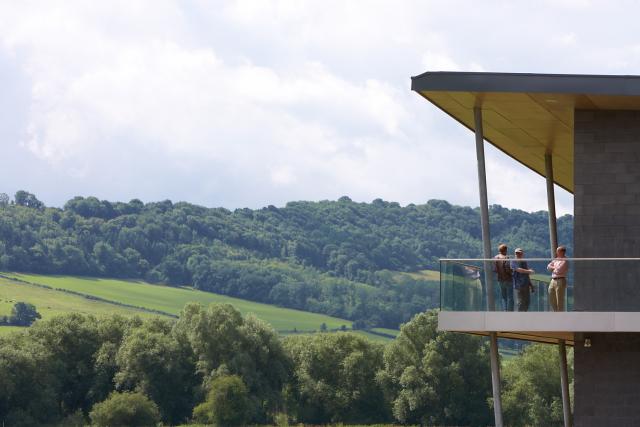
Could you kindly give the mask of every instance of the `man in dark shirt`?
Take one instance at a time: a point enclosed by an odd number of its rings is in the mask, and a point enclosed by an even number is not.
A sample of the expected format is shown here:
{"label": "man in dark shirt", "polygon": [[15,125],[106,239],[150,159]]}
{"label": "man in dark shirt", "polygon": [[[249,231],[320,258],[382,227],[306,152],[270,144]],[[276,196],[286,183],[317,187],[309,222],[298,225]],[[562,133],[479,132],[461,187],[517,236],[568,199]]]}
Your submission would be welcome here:
{"label": "man in dark shirt", "polygon": [[514,311],[514,305],[513,278],[509,258],[507,254],[508,246],[502,243],[499,247],[499,253],[493,258],[497,260],[494,263],[494,272],[496,273],[500,287],[502,303],[502,307],[504,311]]}
{"label": "man in dark shirt", "polygon": [[516,248],[515,253],[516,259],[511,261],[511,269],[513,273],[513,282],[517,297],[517,307],[519,312],[524,312],[528,311],[530,302],[530,293],[533,289],[529,275],[534,274],[534,269],[529,269],[526,261],[521,261],[524,256],[524,251],[520,248]]}

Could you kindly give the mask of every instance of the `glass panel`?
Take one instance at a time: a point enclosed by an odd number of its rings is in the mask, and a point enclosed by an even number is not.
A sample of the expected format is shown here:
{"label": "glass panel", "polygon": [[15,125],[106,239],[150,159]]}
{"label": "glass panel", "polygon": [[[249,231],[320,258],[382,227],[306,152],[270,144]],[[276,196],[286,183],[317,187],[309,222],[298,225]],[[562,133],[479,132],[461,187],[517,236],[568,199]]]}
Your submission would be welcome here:
{"label": "glass panel", "polygon": [[[550,259],[510,259],[502,261],[477,259],[444,259],[440,261],[440,309],[447,311],[487,311],[490,303],[489,290],[493,288],[494,311],[552,311],[549,299],[549,288],[552,272],[547,270]],[[589,265],[583,262],[596,260],[574,259],[567,259],[569,270],[565,273],[564,310],[572,311],[574,304],[573,299],[574,267],[580,262],[578,270]],[[556,283],[562,287],[562,282]]]}

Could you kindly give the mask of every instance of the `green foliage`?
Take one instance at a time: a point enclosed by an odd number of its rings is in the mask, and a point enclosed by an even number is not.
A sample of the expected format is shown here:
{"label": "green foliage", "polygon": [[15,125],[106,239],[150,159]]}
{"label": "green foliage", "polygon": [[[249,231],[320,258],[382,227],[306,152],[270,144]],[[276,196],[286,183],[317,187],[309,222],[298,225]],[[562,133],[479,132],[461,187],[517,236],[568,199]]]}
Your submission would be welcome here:
{"label": "green foliage", "polygon": [[375,373],[382,368],[383,347],[357,335],[345,333],[305,336],[286,337],[285,346],[295,366],[294,377],[288,391],[288,407],[298,422],[317,424],[333,422],[364,423],[385,421],[390,419],[390,411],[385,403],[382,390],[375,380]]}
{"label": "green foliage", "polygon": [[241,378],[235,375],[224,375],[213,380],[210,385],[210,389],[206,401],[197,406],[193,412],[194,420],[205,423],[212,423],[217,426],[237,426],[244,425],[250,417],[251,407],[247,388]]}
{"label": "green foliage", "polygon": [[[266,324],[252,316],[244,317],[230,305],[214,304],[207,307],[191,303],[185,307],[178,320],[128,318],[113,316],[101,319],[79,314],[70,314],[38,322],[23,332],[0,337],[0,423],[19,426],[48,425],[80,425],[88,414],[95,425],[152,425],[159,421],[172,425],[187,422],[192,415],[202,422],[230,425],[278,423],[285,426],[288,418],[301,423],[387,423],[394,417],[398,422],[432,425],[487,425],[491,423],[488,348],[481,338],[463,334],[436,332],[436,313],[430,312],[418,315],[403,327],[396,340],[385,347],[354,334],[341,332],[291,336],[281,340]],[[503,402],[505,421],[510,425],[556,425],[562,423],[557,348],[553,346],[529,346],[522,356],[515,356],[505,363],[503,371]]]}
{"label": "green foliage", "polygon": [[18,206],[22,206],[33,209],[44,209],[44,204],[35,197],[37,196],[25,191],[21,190],[16,192],[14,199],[15,204]]}
{"label": "green foliage", "polygon": [[119,370],[115,377],[116,388],[123,390],[136,390],[148,396],[159,405],[163,421],[174,425],[191,414],[192,401],[198,378],[194,375],[195,365],[191,348],[182,340],[176,339],[172,332],[172,323],[166,320],[154,319],[144,323],[141,327],[131,330],[124,338],[115,358]]}
{"label": "green foliage", "polygon": [[108,399],[95,405],[91,411],[90,416],[93,425],[100,427],[126,426],[139,427],[156,426],[160,419],[159,413],[156,404],[141,393],[126,392],[120,393],[113,392]]}
{"label": "green foliage", "polygon": [[12,309],[11,315],[8,320],[8,325],[21,326],[29,326],[35,322],[35,320],[40,319],[41,317],[40,313],[37,312],[36,308],[33,304],[29,303],[21,302],[17,302]]}
{"label": "green foliage", "polygon": [[404,325],[395,341],[388,345],[384,354],[384,369],[378,373],[378,381],[382,384],[391,403],[394,415],[401,423],[417,423],[431,425],[488,425],[491,421],[491,412],[487,402],[491,392],[488,346],[480,338],[465,334],[437,332],[437,314],[433,311],[415,316],[412,321]]}
{"label": "green foliage", "polygon": [[[515,426],[540,425],[550,426],[563,425],[563,415],[560,378],[560,362],[557,346],[551,345],[531,345],[526,347],[522,355],[511,359],[505,364],[502,370],[503,386],[502,400],[505,424]],[[570,353],[568,359],[569,365],[570,381],[572,381],[573,366],[573,358]]]}
{"label": "green foliage", "polygon": [[[444,201],[432,200],[423,205],[403,206],[378,199],[370,203],[355,203],[346,197],[334,202],[292,202],[281,208],[270,206],[260,210],[239,209],[232,212],[222,208],[210,209],[185,203],[160,202],[143,204],[139,199],[125,203],[78,197],[67,202],[64,209],[46,208],[30,193],[18,192],[15,203],[0,209],[0,269],[40,273],[138,278],[176,285],[191,284],[206,291],[325,314],[355,321],[363,328],[378,326],[396,328],[415,314],[438,305],[437,282],[417,276],[397,276],[397,271],[413,272],[436,267],[438,257],[477,257],[481,255],[481,239],[479,215],[476,209],[451,205]],[[492,236],[498,241],[524,248],[530,256],[547,256],[548,222],[545,212],[530,213],[491,206]],[[571,246],[572,217],[564,216],[558,222],[560,241]]]}
{"label": "green foliage", "polygon": [[291,368],[279,338],[269,325],[252,316],[243,317],[233,306],[226,304],[212,304],[205,308],[197,304],[188,304],[182,312],[175,328],[176,334],[190,344],[196,359],[198,372],[212,382],[221,375],[239,375],[251,395],[252,422],[265,422],[281,402],[281,391],[287,380]]}

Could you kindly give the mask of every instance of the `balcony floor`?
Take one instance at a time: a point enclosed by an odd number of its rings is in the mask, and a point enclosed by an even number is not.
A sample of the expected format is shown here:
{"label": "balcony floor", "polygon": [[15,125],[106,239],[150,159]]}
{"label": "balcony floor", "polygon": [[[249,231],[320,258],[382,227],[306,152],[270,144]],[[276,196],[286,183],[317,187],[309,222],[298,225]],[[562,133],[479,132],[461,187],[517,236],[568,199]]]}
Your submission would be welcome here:
{"label": "balcony floor", "polygon": [[538,342],[555,343],[560,339],[564,339],[568,345],[572,345],[580,335],[593,332],[640,332],[640,312],[476,312],[440,311],[438,318],[438,330],[461,332],[483,335],[487,335],[491,332],[497,332],[498,337],[527,340]]}

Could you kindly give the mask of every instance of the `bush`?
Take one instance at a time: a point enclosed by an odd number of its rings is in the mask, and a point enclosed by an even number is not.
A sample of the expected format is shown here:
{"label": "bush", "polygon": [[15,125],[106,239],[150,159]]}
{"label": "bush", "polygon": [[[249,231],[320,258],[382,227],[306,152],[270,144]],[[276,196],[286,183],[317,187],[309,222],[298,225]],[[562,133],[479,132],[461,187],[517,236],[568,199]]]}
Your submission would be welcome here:
{"label": "bush", "polygon": [[141,393],[127,392],[120,393],[114,392],[105,400],[95,405],[92,409],[90,416],[93,425],[100,427],[121,426],[133,426],[137,427],[150,426],[156,426],[160,419],[159,410],[155,403]]}
{"label": "bush", "polygon": [[193,412],[195,421],[207,423],[212,423],[218,426],[237,426],[242,425],[249,419],[250,407],[250,403],[246,386],[240,377],[233,375],[227,375],[215,379],[211,384],[211,388],[206,401],[196,407]]}

